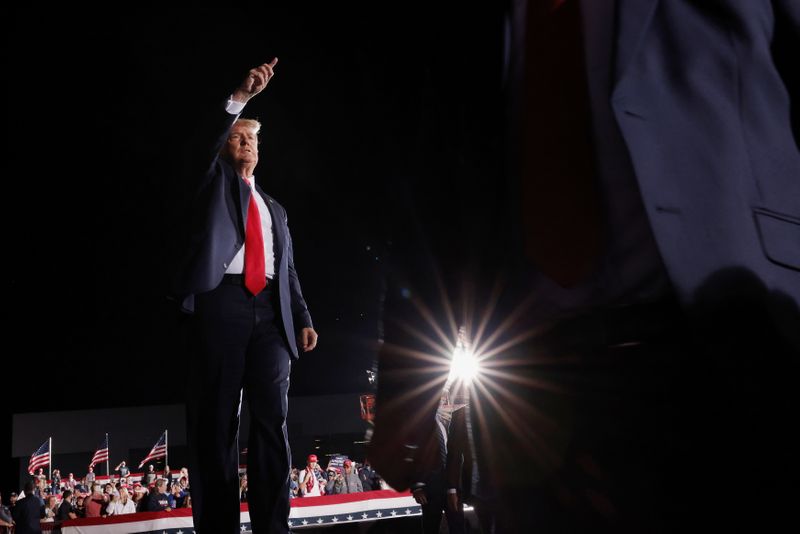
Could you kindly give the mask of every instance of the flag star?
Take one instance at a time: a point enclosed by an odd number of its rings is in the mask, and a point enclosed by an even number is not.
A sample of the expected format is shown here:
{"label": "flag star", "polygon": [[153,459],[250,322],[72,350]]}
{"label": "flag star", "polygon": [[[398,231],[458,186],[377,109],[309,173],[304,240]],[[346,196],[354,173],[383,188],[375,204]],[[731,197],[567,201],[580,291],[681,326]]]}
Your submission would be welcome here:
{"label": "flag star", "polygon": [[183,532],[184,531],[180,530],[175,533],[177,534],[183,534]]}
{"label": "flag star", "polygon": [[382,515],[383,515],[381,511],[379,511],[376,513],[376,517],[382,517]]}
{"label": "flag star", "polygon": [[308,521],[304,519],[302,522],[303,525],[307,525],[308,523]]}
{"label": "flag star", "polygon": [[366,519],[368,518],[368,514],[366,513],[362,513],[362,519]]}
{"label": "flag star", "polygon": [[330,520],[335,523],[339,521],[338,517],[335,516]]}
{"label": "flag star", "polygon": [[318,518],[316,522],[319,524],[322,524],[323,523],[323,519],[322,518]]}
{"label": "flag star", "polygon": [[394,510],[392,510],[391,513],[392,516],[396,516],[397,514],[398,513]]}
{"label": "flag star", "polygon": [[288,524],[290,527],[293,526],[293,521],[290,520],[289,519]]}
{"label": "flag star", "polygon": [[353,517],[352,515],[348,515],[347,518],[348,521],[350,521],[354,518]]}
{"label": "flag star", "polygon": [[241,525],[240,528],[241,532],[244,532],[248,529],[243,525]]}
{"label": "flag star", "polygon": [[408,515],[412,512],[407,508],[405,511],[405,514]]}

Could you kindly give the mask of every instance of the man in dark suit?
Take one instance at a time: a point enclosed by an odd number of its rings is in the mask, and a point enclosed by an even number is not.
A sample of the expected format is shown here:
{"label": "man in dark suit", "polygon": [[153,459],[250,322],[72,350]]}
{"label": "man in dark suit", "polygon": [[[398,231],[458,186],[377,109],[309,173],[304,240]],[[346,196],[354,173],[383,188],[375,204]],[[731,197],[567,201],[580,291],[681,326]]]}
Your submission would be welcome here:
{"label": "man in dark suit", "polygon": [[12,514],[15,525],[15,532],[21,534],[41,534],[40,520],[44,517],[44,506],[39,498],[34,495],[34,484],[32,480],[28,480],[25,484],[24,489],[25,497],[18,500],[13,509]]}
{"label": "man in dark suit", "polygon": [[[475,496],[495,509],[494,528],[500,532],[676,531],[695,521],[717,528],[779,524],[790,508],[786,483],[796,477],[795,442],[786,424],[798,399],[790,378],[797,375],[800,289],[800,76],[792,55],[800,42],[800,4],[791,1],[715,2],[640,0],[511,2],[505,27],[508,122],[508,191],[494,207],[483,201],[480,214],[446,233],[449,243],[435,251],[445,286],[479,264],[472,299],[494,310],[484,329],[505,328],[487,348],[486,373],[471,397],[472,435],[480,477]],[[404,401],[430,409],[434,393],[418,386],[435,372],[413,353],[426,350],[414,332],[439,340],[419,318],[437,316],[419,306],[456,291],[424,288],[432,282],[411,277],[389,281],[386,312],[403,320],[386,322],[381,361],[374,446],[389,447],[389,433],[401,435],[400,446],[415,452],[431,425],[403,424]],[[403,472],[373,450],[374,465],[394,487],[403,486]],[[462,187],[491,200],[493,186],[474,177]],[[479,311],[456,302],[450,316],[480,319]],[[501,269],[506,272],[506,292],[488,296]],[[500,150],[486,158],[505,159]],[[475,202],[448,201],[473,208]],[[476,116],[480,127],[492,122]],[[439,220],[461,221],[435,213]]]}
{"label": "man in dark suit", "polygon": [[249,503],[253,532],[288,532],[290,452],[285,421],[291,360],[299,358],[299,351],[313,351],[317,340],[294,266],[292,244],[284,208],[255,185],[253,172],[258,162],[258,121],[237,118],[246,103],[264,89],[274,73],[278,58],[252,69],[224,106],[210,115],[198,133],[197,160],[190,192],[193,203],[192,233],[173,285],[173,292],[185,311],[193,312],[191,319],[192,355],[188,412],[189,443],[192,454],[192,495],[195,530],[199,533],[239,533],[238,464],[238,428],[242,390],[247,396],[252,416],[248,453]]}

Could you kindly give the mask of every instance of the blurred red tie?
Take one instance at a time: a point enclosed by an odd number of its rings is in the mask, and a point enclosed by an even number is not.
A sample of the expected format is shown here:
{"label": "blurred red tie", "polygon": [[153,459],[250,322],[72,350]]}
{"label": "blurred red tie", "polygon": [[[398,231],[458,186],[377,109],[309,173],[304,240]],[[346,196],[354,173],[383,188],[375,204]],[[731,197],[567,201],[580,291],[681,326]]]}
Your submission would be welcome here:
{"label": "blurred red tie", "polygon": [[600,199],[595,173],[595,160],[592,143],[591,119],[579,2],[572,0],[529,1],[527,15],[521,157],[523,217],[526,256],[542,272],[561,285],[567,287],[577,284],[589,274],[595,266],[602,248],[603,226]]}
{"label": "blurred red tie", "polygon": [[252,187],[250,179],[244,179],[251,188],[251,192],[247,215],[245,233],[245,262],[244,272],[246,288],[255,296],[263,290],[266,285],[266,275],[263,237],[260,214],[256,199],[257,191]]}

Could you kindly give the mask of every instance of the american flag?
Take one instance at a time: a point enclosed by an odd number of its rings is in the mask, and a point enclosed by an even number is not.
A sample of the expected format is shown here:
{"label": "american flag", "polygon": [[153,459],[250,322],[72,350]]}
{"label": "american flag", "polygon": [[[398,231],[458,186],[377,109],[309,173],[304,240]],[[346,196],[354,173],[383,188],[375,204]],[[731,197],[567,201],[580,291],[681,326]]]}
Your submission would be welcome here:
{"label": "american flag", "polygon": [[96,464],[109,459],[108,436],[107,433],[103,442],[96,452],[95,452],[89,465],[89,467],[94,467]]}
{"label": "american flag", "polygon": [[138,467],[141,468],[145,465],[144,464],[153,459],[161,458],[166,457],[167,450],[166,439],[166,430],[161,436],[150,452],[141,462]]}
{"label": "american flag", "polygon": [[29,461],[28,470],[29,474],[33,475],[38,468],[46,466],[50,464],[50,439],[48,439],[33,453]]}

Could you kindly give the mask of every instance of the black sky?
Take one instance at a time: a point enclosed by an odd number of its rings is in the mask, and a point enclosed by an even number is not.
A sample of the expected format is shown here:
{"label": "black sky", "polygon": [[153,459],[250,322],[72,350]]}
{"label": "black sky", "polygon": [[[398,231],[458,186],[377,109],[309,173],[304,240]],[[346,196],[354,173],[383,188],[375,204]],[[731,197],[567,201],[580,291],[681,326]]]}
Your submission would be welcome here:
{"label": "black sky", "polygon": [[10,414],[17,412],[180,402],[184,372],[190,362],[182,350],[181,317],[165,299],[166,264],[180,201],[176,186],[184,142],[204,110],[226,97],[250,67],[279,56],[275,79],[244,113],[263,122],[259,184],[286,207],[295,246],[295,262],[320,340],[318,350],[303,356],[293,370],[291,395],[357,392],[369,389],[364,370],[372,367],[378,333],[383,263],[397,223],[386,214],[401,212],[391,191],[401,181],[427,180],[433,190],[447,187],[437,180],[477,157],[467,148],[471,117],[484,112],[501,91],[502,24],[496,8],[468,13],[421,11],[398,4],[353,7],[259,9],[151,10],[112,13],[18,8],[4,15],[7,145],[4,194],[6,339],[4,425],[10,429]]}

